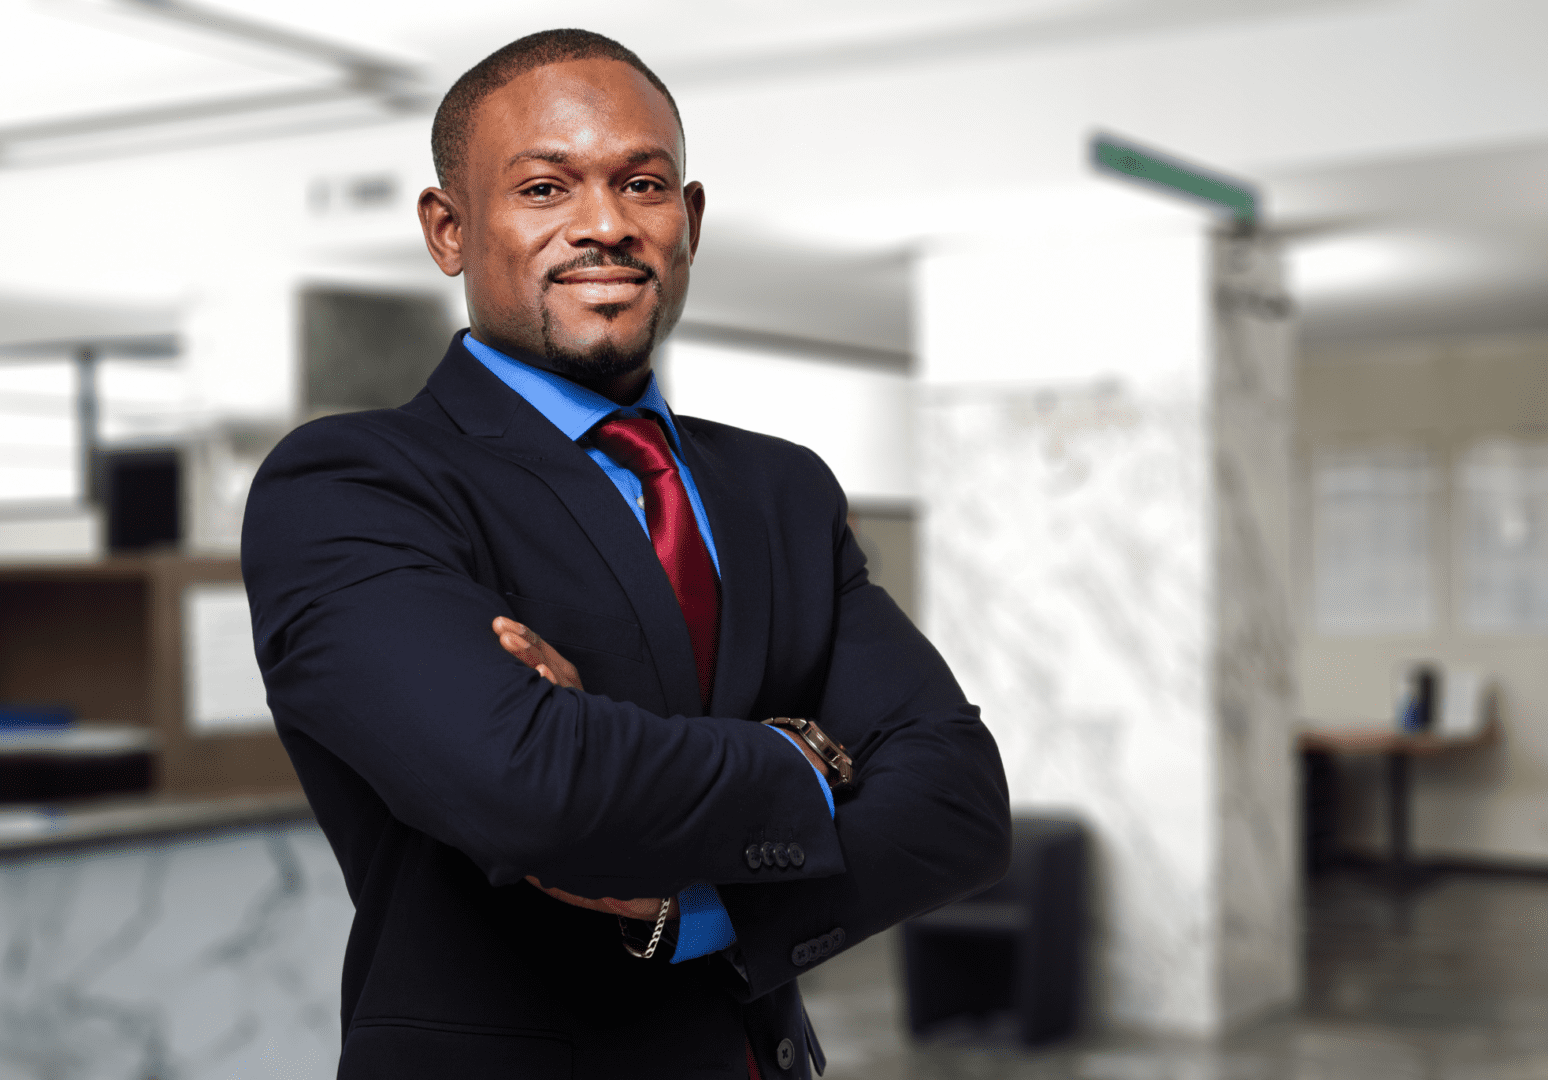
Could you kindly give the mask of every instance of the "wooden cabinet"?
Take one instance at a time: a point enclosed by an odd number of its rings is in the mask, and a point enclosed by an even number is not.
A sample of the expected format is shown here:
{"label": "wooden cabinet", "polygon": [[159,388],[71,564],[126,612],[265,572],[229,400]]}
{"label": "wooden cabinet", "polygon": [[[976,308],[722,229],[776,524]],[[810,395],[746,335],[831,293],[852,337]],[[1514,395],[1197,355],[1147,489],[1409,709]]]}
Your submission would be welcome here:
{"label": "wooden cabinet", "polygon": [[175,795],[213,795],[299,791],[299,783],[277,736],[270,730],[205,735],[191,731],[186,722],[184,656],[184,590],[199,583],[240,583],[240,566],[235,558],[203,558],[161,554],[110,558],[92,562],[0,566],[0,701],[69,704],[85,720],[144,725],[156,731],[160,744],[155,791]]}

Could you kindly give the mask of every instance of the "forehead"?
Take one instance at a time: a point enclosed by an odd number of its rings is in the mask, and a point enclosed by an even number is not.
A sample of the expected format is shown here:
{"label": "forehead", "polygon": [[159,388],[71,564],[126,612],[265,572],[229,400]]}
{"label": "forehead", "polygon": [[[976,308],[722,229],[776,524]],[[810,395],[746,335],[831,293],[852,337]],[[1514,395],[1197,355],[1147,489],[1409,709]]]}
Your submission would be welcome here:
{"label": "forehead", "polygon": [[605,158],[643,147],[663,147],[672,153],[680,168],[682,161],[682,136],[672,109],[664,96],[634,67],[619,61],[599,58],[546,65],[523,73],[486,97],[476,112],[467,155],[475,167],[498,165],[511,153],[531,148],[562,149],[575,156]]}

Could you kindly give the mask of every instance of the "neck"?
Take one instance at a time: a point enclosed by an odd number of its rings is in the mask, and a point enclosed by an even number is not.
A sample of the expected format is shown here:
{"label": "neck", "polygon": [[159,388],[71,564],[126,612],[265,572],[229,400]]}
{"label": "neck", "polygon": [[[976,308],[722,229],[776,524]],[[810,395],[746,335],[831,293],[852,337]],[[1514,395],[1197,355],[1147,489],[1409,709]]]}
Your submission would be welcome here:
{"label": "neck", "polygon": [[620,371],[615,368],[594,373],[579,369],[576,364],[554,359],[515,343],[503,340],[500,336],[487,333],[475,324],[469,331],[475,339],[526,364],[557,375],[594,392],[621,406],[632,405],[644,391],[652,373],[652,360],[648,357],[635,367]]}
{"label": "neck", "polygon": [[593,391],[621,406],[631,405],[642,395],[651,375],[651,366],[648,362],[641,367],[630,372],[598,380],[579,379],[573,373],[561,372],[556,373]]}

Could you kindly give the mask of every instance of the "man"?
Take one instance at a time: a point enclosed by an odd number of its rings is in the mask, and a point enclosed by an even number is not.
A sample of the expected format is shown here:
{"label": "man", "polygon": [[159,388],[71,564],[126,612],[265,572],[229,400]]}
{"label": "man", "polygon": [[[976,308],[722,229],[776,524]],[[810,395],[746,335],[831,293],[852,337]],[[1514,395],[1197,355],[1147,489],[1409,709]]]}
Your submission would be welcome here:
{"label": "man", "polygon": [[[332,417],[299,428],[269,457],[252,488],[242,549],[259,657],[279,731],[341,864],[357,913],[344,961],[341,1078],[803,1077],[822,1058],[794,980],[804,969],[906,917],[982,887],[1003,874],[1008,855],[1007,793],[995,745],[936,653],[866,573],[837,483],[813,453],[779,440],[670,413],[649,372],[652,354],[680,316],[706,201],[701,185],[684,182],[684,134],[667,88],[630,52],[598,34],[558,30],[515,41],[465,74],[442,102],[432,137],[441,186],[422,193],[419,207],[428,249],[444,273],[464,275],[470,319],[418,397],[400,409]],[[844,753],[802,725],[812,719]]]}

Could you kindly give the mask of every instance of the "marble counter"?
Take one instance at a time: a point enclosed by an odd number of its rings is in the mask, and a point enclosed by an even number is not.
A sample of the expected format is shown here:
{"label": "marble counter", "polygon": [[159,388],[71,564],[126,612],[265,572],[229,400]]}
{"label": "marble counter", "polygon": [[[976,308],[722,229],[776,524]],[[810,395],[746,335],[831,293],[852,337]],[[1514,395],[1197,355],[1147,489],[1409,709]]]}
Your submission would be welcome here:
{"label": "marble counter", "polygon": [[44,806],[0,806],[0,859],[7,854],[133,838],[148,838],[177,833],[312,817],[306,797],[297,791],[272,794],[239,795],[205,799],[148,796],[115,798]]}
{"label": "marble counter", "polygon": [[125,800],[69,810],[16,809],[0,812],[0,1080],[235,1080],[239,1078],[327,1078],[335,1074],[339,1039],[339,976],[353,909],[331,850],[298,795],[210,800]]}

